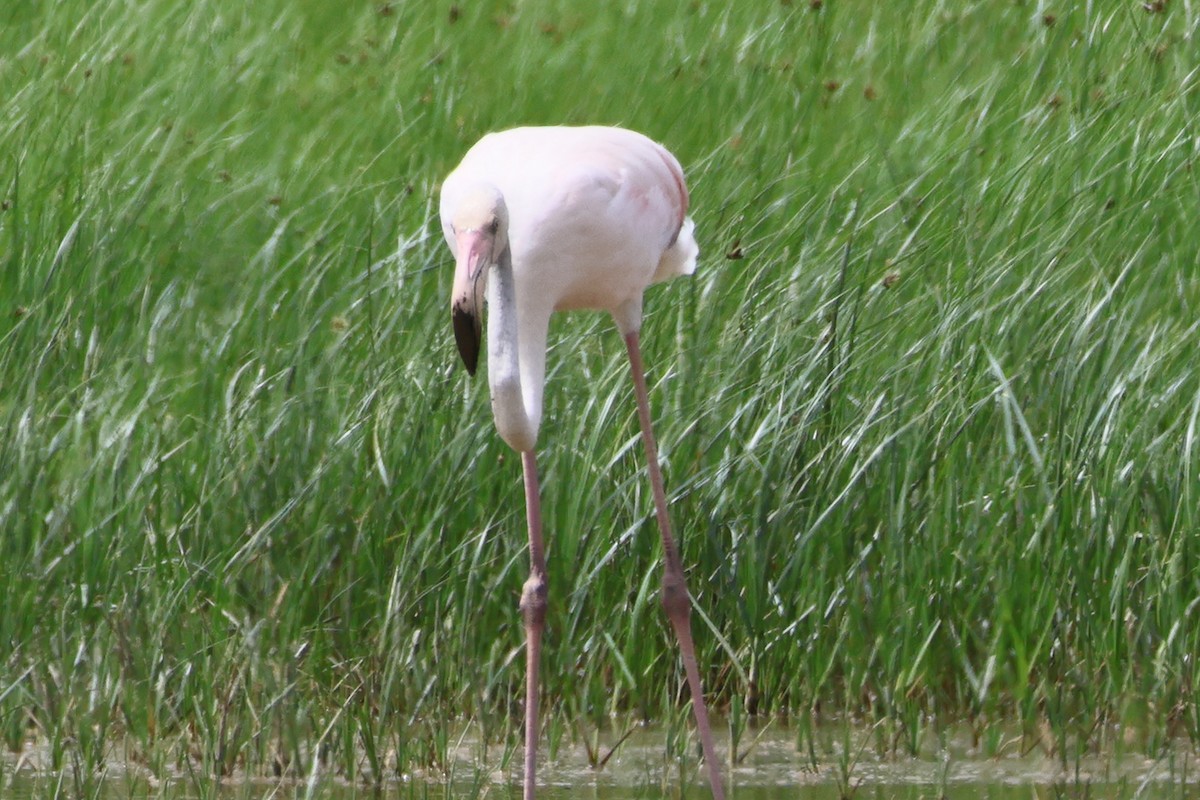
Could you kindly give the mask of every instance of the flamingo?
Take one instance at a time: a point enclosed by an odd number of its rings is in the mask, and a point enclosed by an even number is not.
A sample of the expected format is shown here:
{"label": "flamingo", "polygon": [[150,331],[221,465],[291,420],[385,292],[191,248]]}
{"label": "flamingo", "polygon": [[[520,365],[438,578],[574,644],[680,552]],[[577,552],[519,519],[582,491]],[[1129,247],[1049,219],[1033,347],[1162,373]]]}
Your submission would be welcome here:
{"label": "flamingo", "polygon": [[500,436],[522,459],[531,573],[523,587],[520,603],[526,640],[524,799],[532,800],[535,792],[538,727],[538,669],[548,594],[535,448],[542,414],[548,322],[555,310],[590,309],[610,312],[625,342],[631,369],[656,514],[665,556],[661,600],[680,647],[714,799],[725,797],[695,655],[690,622],[691,605],[681,561],[669,521],[665,491],[654,437],[639,341],[644,291],[649,285],[694,271],[698,249],[687,212],[689,197],[680,163],[667,149],[639,133],[616,127],[523,127],[485,135],[443,182],[440,203],[442,231],[456,261],[450,310],[458,349],[469,374],[474,375],[481,347],[483,299],[488,299],[487,368],[494,420]]}

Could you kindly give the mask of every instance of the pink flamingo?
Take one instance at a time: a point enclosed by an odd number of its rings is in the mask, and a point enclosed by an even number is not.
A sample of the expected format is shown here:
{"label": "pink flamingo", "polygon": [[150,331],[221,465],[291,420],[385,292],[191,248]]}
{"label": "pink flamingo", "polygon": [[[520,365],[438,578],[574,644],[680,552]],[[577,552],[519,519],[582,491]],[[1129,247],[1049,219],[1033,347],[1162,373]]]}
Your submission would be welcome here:
{"label": "pink flamingo", "polygon": [[444,235],[456,259],[451,308],[457,346],[469,372],[474,375],[481,345],[481,320],[485,291],[490,309],[487,336],[488,375],[495,424],[503,440],[522,456],[531,567],[520,601],[527,642],[527,688],[524,776],[524,800],[534,798],[538,725],[538,667],[547,601],[547,586],[535,449],[542,412],[548,322],[553,311],[593,308],[611,313],[627,345],[664,557],[662,603],[679,642],[714,799],[725,799],[697,665],[690,623],[691,603],[678,550],[670,529],[665,492],[654,439],[639,340],[644,289],[651,284],[694,271],[698,250],[688,212],[688,194],[680,164],[669,151],[641,134],[614,127],[525,127],[487,135],[474,145],[443,183],[440,214]]}

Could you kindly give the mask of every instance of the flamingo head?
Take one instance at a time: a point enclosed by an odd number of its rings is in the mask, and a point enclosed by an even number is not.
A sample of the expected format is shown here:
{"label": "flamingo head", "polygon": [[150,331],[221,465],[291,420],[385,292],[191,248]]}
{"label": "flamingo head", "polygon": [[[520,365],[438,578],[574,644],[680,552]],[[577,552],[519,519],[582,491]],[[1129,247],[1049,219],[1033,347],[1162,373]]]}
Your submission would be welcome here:
{"label": "flamingo head", "polygon": [[482,337],[482,311],[486,288],[488,268],[496,263],[507,249],[508,212],[504,199],[498,190],[490,186],[482,186],[463,197],[457,207],[451,224],[455,240],[456,265],[451,304],[453,325],[458,350],[469,373],[473,375],[476,370]]}

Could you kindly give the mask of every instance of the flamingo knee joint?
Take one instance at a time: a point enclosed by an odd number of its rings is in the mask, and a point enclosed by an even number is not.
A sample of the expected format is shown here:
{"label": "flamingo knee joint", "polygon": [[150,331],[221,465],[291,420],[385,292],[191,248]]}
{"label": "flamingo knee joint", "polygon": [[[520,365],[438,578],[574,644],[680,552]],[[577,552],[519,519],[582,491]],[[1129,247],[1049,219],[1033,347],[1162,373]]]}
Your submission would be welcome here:
{"label": "flamingo knee joint", "polygon": [[520,609],[526,625],[540,628],[544,622],[547,604],[547,584],[544,574],[533,573],[524,584],[520,604]]}

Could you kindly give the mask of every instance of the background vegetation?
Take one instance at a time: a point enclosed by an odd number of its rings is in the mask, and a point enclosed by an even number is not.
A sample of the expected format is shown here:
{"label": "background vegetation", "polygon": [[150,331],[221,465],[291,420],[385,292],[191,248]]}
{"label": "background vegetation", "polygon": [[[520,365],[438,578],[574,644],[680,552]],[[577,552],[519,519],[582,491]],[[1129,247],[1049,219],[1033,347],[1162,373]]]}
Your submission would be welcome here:
{"label": "background vegetation", "polygon": [[[517,738],[523,668],[517,599],[526,571],[519,465],[491,429],[486,385],[457,366],[446,306],[451,267],[435,221],[438,181],[484,131],[525,123],[621,123],[666,143],[686,165],[703,256],[697,276],[651,290],[644,338],[672,507],[701,615],[695,621],[711,700],[741,743],[749,714],[792,726],[799,751],[823,759],[815,722],[873,725],[881,752],[912,753],[951,724],[970,725],[984,754],[1039,746],[1055,754],[1200,743],[1196,654],[1200,652],[1200,378],[1196,372],[1200,279],[1198,13],[1191,3],[616,2],[369,3],[70,0],[7,4],[0,37],[0,733],[12,753],[42,744],[53,768],[88,775],[115,761],[162,773],[307,775],[316,764],[356,781],[447,765],[451,731],[466,721],[481,731],[486,763],[506,763]],[[552,594],[544,675],[548,744],[617,734],[642,719],[666,723],[665,751],[688,755],[686,692],[657,599],[659,557],[622,348],[609,320],[586,313],[555,322],[542,444]]]}

